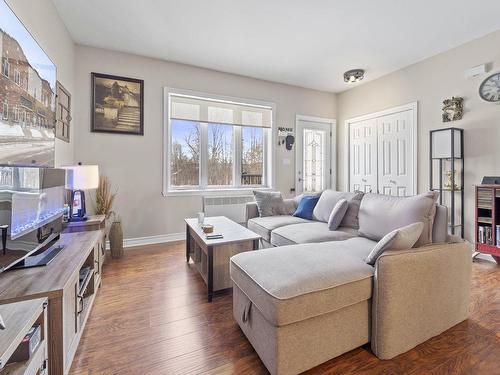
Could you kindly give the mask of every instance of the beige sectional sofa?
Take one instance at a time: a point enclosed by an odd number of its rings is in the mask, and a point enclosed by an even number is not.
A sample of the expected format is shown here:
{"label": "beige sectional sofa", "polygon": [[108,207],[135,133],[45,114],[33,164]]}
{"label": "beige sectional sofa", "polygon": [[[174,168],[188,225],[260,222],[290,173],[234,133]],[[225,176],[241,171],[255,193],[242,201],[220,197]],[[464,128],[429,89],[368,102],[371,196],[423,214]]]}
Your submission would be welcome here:
{"label": "beige sectional sofa", "polygon": [[[231,259],[231,275],[234,284],[233,293],[234,317],[268,369],[273,374],[297,374],[371,341],[372,352],[382,359],[391,359],[468,318],[471,269],[471,248],[468,242],[447,237],[447,209],[435,204],[423,220],[428,220],[428,231],[419,241],[432,240],[421,246],[405,250],[384,252],[373,268],[364,261],[378,241],[359,236],[359,228],[343,227],[331,232],[326,221],[308,220],[286,215],[259,218],[254,203],[247,206],[248,227],[263,237],[263,250],[238,254]],[[385,206],[387,199],[369,195],[364,208],[362,197],[359,209],[361,229],[388,230],[390,224],[377,222],[383,220],[403,223],[422,213],[409,213],[403,217],[398,210],[404,209],[405,202],[389,198],[390,210]],[[298,202],[289,200],[287,204],[293,207]],[[391,211],[398,213],[396,218],[389,217]],[[379,218],[372,217],[380,210]]]}

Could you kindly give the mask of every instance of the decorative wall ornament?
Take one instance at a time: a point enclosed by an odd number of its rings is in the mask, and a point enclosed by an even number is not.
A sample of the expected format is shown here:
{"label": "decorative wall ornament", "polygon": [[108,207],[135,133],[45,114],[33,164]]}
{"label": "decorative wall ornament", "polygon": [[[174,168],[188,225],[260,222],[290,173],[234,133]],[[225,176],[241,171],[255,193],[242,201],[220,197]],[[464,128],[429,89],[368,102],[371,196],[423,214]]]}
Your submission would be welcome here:
{"label": "decorative wall ornament", "polygon": [[287,150],[291,150],[295,139],[294,134],[294,129],[291,127],[280,126],[277,128],[278,132],[278,146],[285,144]]}
{"label": "decorative wall ornament", "polygon": [[462,119],[463,115],[463,97],[453,97],[450,99],[445,99],[443,102],[443,106],[442,110],[443,110],[442,118],[443,122],[447,122],[454,121]]}

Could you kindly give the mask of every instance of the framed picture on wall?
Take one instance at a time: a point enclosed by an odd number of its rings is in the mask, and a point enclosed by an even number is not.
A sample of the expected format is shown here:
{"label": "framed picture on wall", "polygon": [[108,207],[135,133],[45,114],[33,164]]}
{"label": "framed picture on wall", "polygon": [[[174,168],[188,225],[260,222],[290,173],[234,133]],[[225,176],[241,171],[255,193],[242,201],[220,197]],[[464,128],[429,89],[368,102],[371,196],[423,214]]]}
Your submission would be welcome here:
{"label": "framed picture on wall", "polygon": [[144,81],[142,80],[97,73],[91,73],[92,94],[91,105],[91,131],[120,134],[144,135]]}

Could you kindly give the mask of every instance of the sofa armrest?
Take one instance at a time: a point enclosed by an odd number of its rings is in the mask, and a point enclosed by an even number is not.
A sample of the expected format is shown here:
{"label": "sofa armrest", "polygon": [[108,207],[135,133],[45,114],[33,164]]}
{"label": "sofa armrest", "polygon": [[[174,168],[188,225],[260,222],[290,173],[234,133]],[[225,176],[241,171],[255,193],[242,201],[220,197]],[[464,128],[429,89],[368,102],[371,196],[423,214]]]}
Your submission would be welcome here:
{"label": "sofa armrest", "polygon": [[399,251],[387,251],[377,261],[375,266],[374,289],[372,303],[372,331],[371,344],[373,352],[381,359],[390,359],[437,335],[468,318],[469,312],[471,274],[472,267],[471,244],[462,240],[456,243],[433,244],[414,249]]}
{"label": "sofa armrest", "polygon": [[256,202],[247,202],[246,205],[245,217],[245,221],[246,223],[251,219],[259,216],[258,208]]}

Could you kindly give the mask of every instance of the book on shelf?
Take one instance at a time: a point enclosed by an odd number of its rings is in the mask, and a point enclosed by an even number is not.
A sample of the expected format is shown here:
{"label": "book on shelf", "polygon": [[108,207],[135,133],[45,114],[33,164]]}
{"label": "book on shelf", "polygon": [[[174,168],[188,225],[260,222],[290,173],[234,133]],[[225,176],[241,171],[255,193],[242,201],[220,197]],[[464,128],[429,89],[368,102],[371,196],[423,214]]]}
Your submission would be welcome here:
{"label": "book on shelf", "polygon": [[478,242],[482,244],[485,244],[486,242],[486,234],[485,227],[483,226],[478,226]]}
{"label": "book on shelf", "polygon": [[486,244],[491,245],[493,245],[492,228],[488,226],[485,229],[485,236]]}

